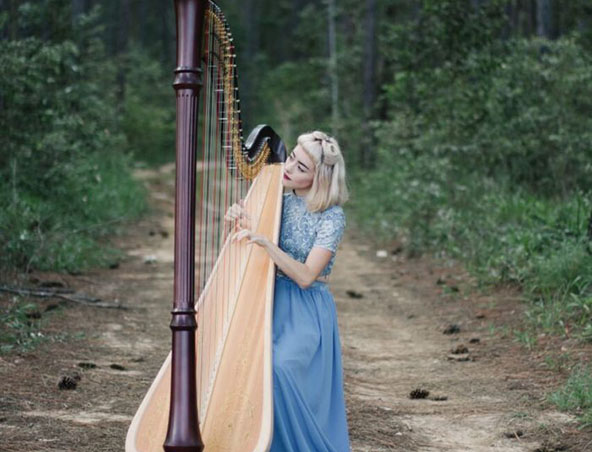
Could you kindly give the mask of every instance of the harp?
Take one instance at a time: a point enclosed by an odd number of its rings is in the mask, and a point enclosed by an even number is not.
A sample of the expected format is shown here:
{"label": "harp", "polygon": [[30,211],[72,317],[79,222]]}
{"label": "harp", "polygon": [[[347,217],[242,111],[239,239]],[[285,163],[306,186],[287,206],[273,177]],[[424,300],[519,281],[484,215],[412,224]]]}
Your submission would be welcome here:
{"label": "harp", "polygon": [[175,253],[174,298],[171,325],[173,339],[171,351],[149,389],[133,419],[126,438],[126,452],[173,451],[219,451],[267,451],[271,442],[273,423],[271,337],[274,265],[263,249],[232,241],[232,225],[225,224],[224,216],[229,206],[243,198],[251,220],[251,229],[278,242],[282,195],[281,164],[287,155],[284,144],[269,126],[259,125],[243,141],[234,44],[223,14],[216,4],[207,0],[175,0],[177,36],[177,65],[174,83],[177,114],[176,152]]}

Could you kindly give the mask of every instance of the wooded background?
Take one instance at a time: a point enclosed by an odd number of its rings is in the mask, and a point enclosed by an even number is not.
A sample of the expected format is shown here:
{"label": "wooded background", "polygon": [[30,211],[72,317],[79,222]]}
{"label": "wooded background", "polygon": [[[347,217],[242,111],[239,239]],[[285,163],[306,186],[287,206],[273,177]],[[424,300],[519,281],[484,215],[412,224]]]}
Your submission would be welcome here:
{"label": "wooded background", "polygon": [[[336,135],[345,154],[352,197],[346,206],[349,225],[361,229],[390,252],[412,256],[427,253],[464,263],[483,287],[510,285],[520,288],[528,304],[527,321],[536,330],[592,341],[591,172],[592,168],[592,3],[588,0],[326,0],[249,0],[221,2],[234,36],[238,56],[241,106],[246,133],[259,122],[272,125],[292,149],[299,134],[317,128]],[[133,168],[174,161],[175,102],[172,86],[175,44],[173,1],[155,0],[0,0],[0,280],[35,269],[77,272],[96,265],[114,265],[121,255],[104,241],[146,211],[145,192],[131,176]],[[572,402],[585,411],[584,420],[592,424],[592,394]],[[520,338],[528,344],[536,334]]]}

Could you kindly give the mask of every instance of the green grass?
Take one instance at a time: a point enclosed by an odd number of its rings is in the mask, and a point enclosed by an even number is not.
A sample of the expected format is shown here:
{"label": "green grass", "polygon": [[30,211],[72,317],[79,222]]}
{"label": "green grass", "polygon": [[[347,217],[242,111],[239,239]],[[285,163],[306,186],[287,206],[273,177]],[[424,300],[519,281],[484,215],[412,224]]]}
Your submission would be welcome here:
{"label": "green grass", "polygon": [[14,296],[8,306],[4,307],[0,313],[0,354],[4,354],[11,351],[16,350],[22,351],[32,349],[38,344],[48,340],[48,338],[42,331],[42,326],[45,321],[37,304],[27,301],[20,297]]}
{"label": "green grass", "polygon": [[552,393],[548,396],[548,400],[557,406],[560,410],[569,411],[577,414],[578,418],[581,423],[581,427],[588,427],[592,426],[592,370],[589,365],[585,366],[581,364],[574,368],[568,380],[562,388]]}
{"label": "green grass", "polygon": [[61,315],[63,309],[59,306],[52,310],[47,311],[40,305],[25,297],[14,295],[0,305],[0,355],[18,352],[18,353],[30,351],[45,343],[78,341],[86,337],[86,333],[82,331],[62,331],[58,333],[49,333],[46,327],[51,319]]}
{"label": "green grass", "polygon": [[113,154],[104,156],[93,155],[85,156],[52,193],[47,195],[35,190],[20,188],[11,191],[7,185],[0,183],[0,208],[4,214],[0,216],[0,244],[4,252],[0,255],[0,267],[25,271],[33,269],[74,272],[98,266],[105,266],[119,258],[122,253],[107,243],[108,237],[121,231],[125,225],[137,218],[147,210],[146,193],[142,185],[131,178],[131,162],[128,156]]}
{"label": "green grass", "polygon": [[[420,157],[409,160],[400,155],[387,159],[378,171],[354,176],[353,198],[348,210],[356,225],[380,242],[387,243],[396,238],[406,244],[406,251],[410,256],[426,253],[462,262],[476,278],[479,290],[488,291],[509,284],[522,289],[522,300],[526,303],[524,328],[513,330],[507,325],[489,325],[489,334],[513,339],[529,349],[535,348],[540,332],[592,342],[592,245],[587,235],[587,222],[592,208],[591,195],[579,191],[566,198],[547,198],[500,180],[493,180],[478,176],[459,174],[444,162],[437,162]],[[590,370],[575,369],[565,386],[551,397],[562,408],[576,413],[584,425],[592,425]],[[562,370],[571,365],[569,356],[557,356],[544,360],[550,369]],[[445,288],[448,297],[452,295],[449,288]]]}

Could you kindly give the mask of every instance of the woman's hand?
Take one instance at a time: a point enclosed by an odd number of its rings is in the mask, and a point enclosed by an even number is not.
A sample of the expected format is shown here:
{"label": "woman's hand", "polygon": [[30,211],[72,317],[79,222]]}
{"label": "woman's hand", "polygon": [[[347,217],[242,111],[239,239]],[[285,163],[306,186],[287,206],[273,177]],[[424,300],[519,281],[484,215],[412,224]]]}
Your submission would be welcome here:
{"label": "woman's hand", "polygon": [[241,240],[246,238],[248,240],[247,244],[255,244],[264,247],[266,247],[269,241],[266,237],[258,234],[254,233],[248,229],[242,229],[234,235],[232,240],[237,242]]}
{"label": "woman's hand", "polygon": [[240,199],[239,203],[234,203],[228,210],[224,218],[226,223],[233,222],[238,219],[239,220],[238,224],[240,228],[245,229],[251,229],[251,218],[245,208],[244,200]]}

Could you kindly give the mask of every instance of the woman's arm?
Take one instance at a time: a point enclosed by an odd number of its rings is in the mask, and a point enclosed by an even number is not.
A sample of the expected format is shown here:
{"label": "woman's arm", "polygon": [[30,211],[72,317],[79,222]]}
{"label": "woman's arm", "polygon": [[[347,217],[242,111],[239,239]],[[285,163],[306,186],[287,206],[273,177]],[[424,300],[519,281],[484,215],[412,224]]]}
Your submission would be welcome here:
{"label": "woman's arm", "polygon": [[243,229],[237,233],[234,239],[239,240],[246,238],[249,240],[249,244],[256,244],[263,247],[277,266],[289,277],[298,284],[300,288],[305,288],[309,286],[315,281],[332,257],[332,251],[321,247],[313,247],[309,253],[305,263],[303,263],[293,258],[265,237],[254,233],[247,229]]}

